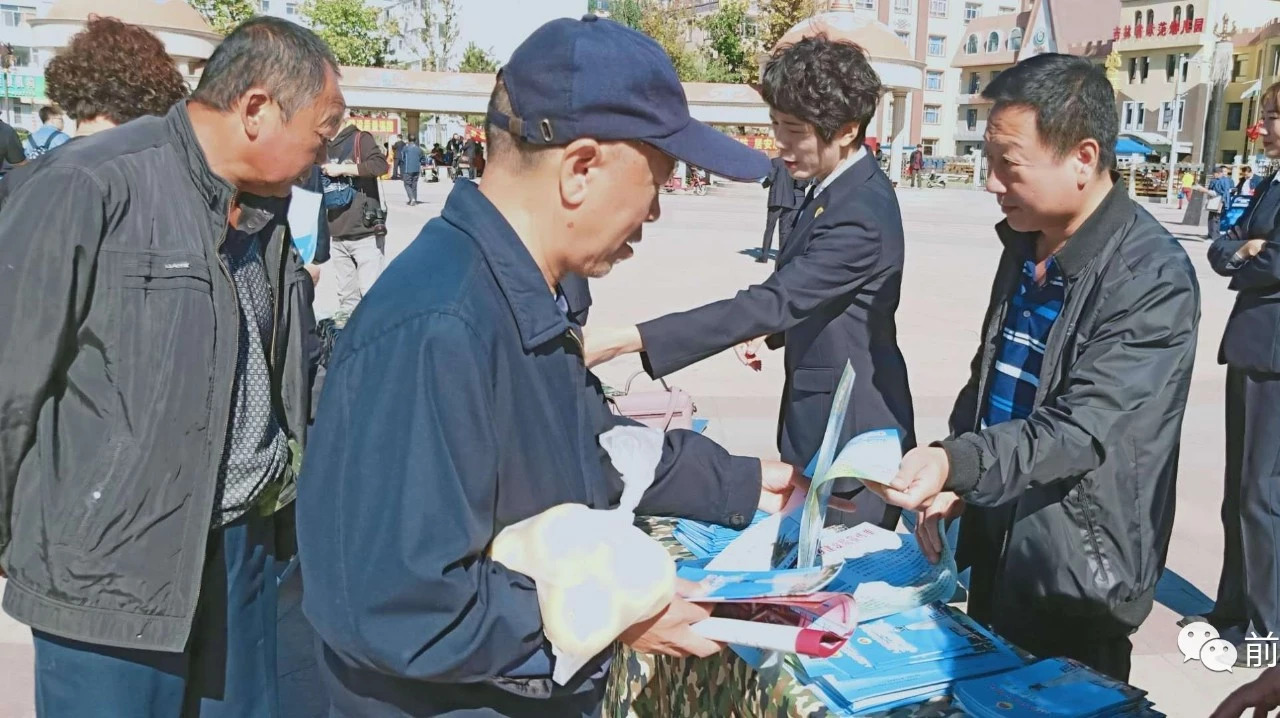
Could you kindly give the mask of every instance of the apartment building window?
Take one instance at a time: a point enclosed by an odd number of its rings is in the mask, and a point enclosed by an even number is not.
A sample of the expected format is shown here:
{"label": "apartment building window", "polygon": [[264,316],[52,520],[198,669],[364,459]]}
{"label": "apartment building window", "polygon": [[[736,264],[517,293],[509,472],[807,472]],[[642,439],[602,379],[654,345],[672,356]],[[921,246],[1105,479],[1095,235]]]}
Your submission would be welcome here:
{"label": "apartment building window", "polygon": [[1272,47],[1271,68],[1270,76],[1280,76],[1280,45]]}
{"label": "apartment building window", "polygon": [[979,72],[971,72],[968,88],[968,94],[978,94],[980,91],[981,77]]}
{"label": "apartment building window", "polygon": [[285,7],[285,11],[286,15],[292,16],[297,15],[298,9],[298,2],[286,2]]}
{"label": "apartment building window", "polygon": [[1235,55],[1233,58],[1232,81],[1238,81],[1243,78],[1244,73],[1245,57],[1242,55]]}
{"label": "apartment building window", "polygon": [[945,52],[946,40],[945,36],[934,35],[930,35],[928,39],[928,55],[936,57],[941,57],[945,56]]}
{"label": "apartment building window", "polygon": [[1150,68],[1150,56],[1143,56],[1140,63],[1141,69],[1141,82],[1145,83],[1148,79]]}
{"label": "apartment building window", "polygon": [[31,48],[22,46],[12,46],[12,50],[14,58],[13,62],[13,66],[19,68],[26,68],[32,66],[32,52]]}
{"label": "apartment building window", "polygon": [[1174,81],[1177,70],[1178,57],[1176,55],[1170,54],[1166,56],[1166,81],[1170,82]]}
{"label": "apartment building window", "polygon": [[1194,5],[1190,4],[1186,4],[1186,21],[1190,22],[1194,21],[1195,17],[1195,12]]}
{"label": "apartment building window", "polygon": [[260,8],[262,13],[269,13],[270,11],[271,4],[270,0],[261,0],[260,4]]}
{"label": "apartment building window", "polygon": [[987,37],[986,50],[988,53],[1000,51],[1000,36],[998,32],[992,30]]}
{"label": "apartment building window", "polygon": [[978,51],[978,39],[976,34],[971,34],[966,41],[965,52],[967,54],[976,54]]}
{"label": "apartment building window", "polygon": [[943,91],[944,87],[944,73],[941,71],[927,71],[926,76],[926,89],[934,91]]}
{"label": "apartment building window", "polygon": [[1242,125],[1243,111],[1243,103],[1227,103],[1227,108],[1226,131],[1239,131]]}
{"label": "apartment building window", "polygon": [[1145,120],[1145,112],[1144,103],[1133,101],[1126,101],[1123,103],[1122,116],[1122,129],[1128,131],[1142,131]]}
{"label": "apartment building window", "polygon": [[935,156],[938,139],[922,139],[921,144],[922,154],[925,156]]}
{"label": "apartment building window", "polygon": [[965,4],[964,13],[964,22],[966,25],[972,20],[980,16],[981,12],[981,5],[979,4],[970,2]]}
{"label": "apartment building window", "polygon": [[1175,6],[1173,10],[1173,20],[1172,25],[1177,27],[1181,27],[1182,19],[1182,10],[1180,6]]}
{"label": "apartment building window", "polygon": [[18,27],[22,25],[26,18],[34,17],[36,13],[36,9],[32,7],[7,4],[0,4],[0,25],[7,27]]}
{"label": "apartment building window", "polygon": [[1184,84],[1188,81],[1188,75],[1189,69],[1192,63],[1189,61],[1185,63],[1182,63],[1181,70],[1181,79]]}
{"label": "apartment building window", "polygon": [[968,130],[976,130],[978,118],[978,109],[968,109],[966,112],[966,126]]}
{"label": "apartment building window", "polygon": [[930,17],[937,18],[947,18],[949,14],[949,0],[930,0],[929,12]]}
{"label": "apartment building window", "polygon": [[857,8],[874,10],[876,7],[875,0],[857,0],[856,5]]}
{"label": "apartment building window", "polygon": [[929,125],[936,125],[940,124],[941,112],[941,106],[937,105],[925,105],[923,115],[923,123]]}
{"label": "apartment building window", "polygon": [[999,14],[1004,15],[1010,14],[1014,14],[1018,12],[1017,6],[999,6]]}
{"label": "apartment building window", "polygon": [[1018,51],[1022,48],[1023,31],[1021,28],[1015,27],[1010,31],[1008,43],[1009,50]]}
{"label": "apartment building window", "polygon": [[[1158,131],[1163,132],[1167,131],[1174,120],[1174,114],[1173,103],[1166,101],[1161,104],[1161,109],[1157,124]],[[1176,129],[1180,131],[1184,128],[1185,112],[1185,100],[1179,100],[1176,107],[1177,118],[1176,121]]]}
{"label": "apartment building window", "polygon": [[901,14],[910,14],[911,8],[911,0],[894,0],[894,8],[896,13]]}
{"label": "apartment building window", "polygon": [[896,35],[903,43],[905,45],[909,48],[911,44],[910,41],[911,36],[909,32],[901,31],[897,31]]}
{"label": "apartment building window", "polygon": [[1129,81],[1131,85],[1137,81],[1138,71],[1138,57],[1131,57],[1129,61]]}

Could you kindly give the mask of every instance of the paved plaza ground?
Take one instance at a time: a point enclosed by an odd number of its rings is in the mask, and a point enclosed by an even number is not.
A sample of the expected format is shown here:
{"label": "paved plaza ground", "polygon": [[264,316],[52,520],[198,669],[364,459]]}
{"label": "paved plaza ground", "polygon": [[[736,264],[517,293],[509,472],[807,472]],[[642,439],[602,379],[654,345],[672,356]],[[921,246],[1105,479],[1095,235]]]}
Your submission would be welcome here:
{"label": "paved plaza ground", "polygon": [[[1231,689],[1257,674],[1240,668],[1233,675],[1213,673],[1196,662],[1184,663],[1176,645],[1176,620],[1183,614],[1207,610],[1216,586],[1223,542],[1218,517],[1222,481],[1224,368],[1216,363],[1217,345],[1233,299],[1224,281],[1209,269],[1202,229],[1178,225],[1181,213],[1153,205],[1153,213],[1181,238],[1198,271],[1203,298],[1197,363],[1184,427],[1176,523],[1166,571],[1153,613],[1135,637],[1132,683],[1149,691],[1158,708],[1172,716],[1206,716]],[[907,260],[902,305],[898,313],[900,344],[908,362],[915,405],[917,433],[922,442],[943,437],[952,402],[977,346],[979,329],[1000,247],[991,226],[1001,218],[993,197],[975,190],[955,189],[899,191],[907,238]],[[635,257],[592,286],[595,301],[589,326],[631,323],[725,297],[768,276],[771,265],[755,264],[763,228],[765,191],[751,185],[716,186],[708,196],[664,195],[662,220],[647,228]],[[735,453],[774,458],[777,404],[783,380],[781,354],[765,354],[763,371],[754,374],[727,352],[675,374],[670,381],[694,394],[701,415],[711,420],[708,433]],[[0,615],[0,718],[33,717],[30,631]],[[385,182],[391,208],[388,252],[393,256],[410,243],[422,225],[441,211],[447,183],[421,185],[421,206],[405,207],[402,183]],[[630,356],[597,369],[606,384],[621,385],[640,365]],[[330,271],[322,276],[317,307],[322,315],[331,313],[337,301]]]}

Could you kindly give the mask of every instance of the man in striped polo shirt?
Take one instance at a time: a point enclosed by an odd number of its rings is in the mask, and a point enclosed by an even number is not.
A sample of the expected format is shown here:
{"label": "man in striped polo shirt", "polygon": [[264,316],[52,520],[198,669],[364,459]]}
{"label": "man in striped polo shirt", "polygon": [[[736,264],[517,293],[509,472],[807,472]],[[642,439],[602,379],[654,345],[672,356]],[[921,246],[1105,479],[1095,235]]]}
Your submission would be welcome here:
{"label": "man in striped polo shirt", "polygon": [[1039,377],[1049,334],[1061,310],[1065,293],[1065,283],[1060,267],[1051,255],[1047,260],[1038,263],[1034,257],[1023,260],[1021,281],[1015,294],[1009,301],[1010,308],[1004,323],[1000,348],[996,360],[983,427],[1026,417],[1032,412],[1039,383]]}

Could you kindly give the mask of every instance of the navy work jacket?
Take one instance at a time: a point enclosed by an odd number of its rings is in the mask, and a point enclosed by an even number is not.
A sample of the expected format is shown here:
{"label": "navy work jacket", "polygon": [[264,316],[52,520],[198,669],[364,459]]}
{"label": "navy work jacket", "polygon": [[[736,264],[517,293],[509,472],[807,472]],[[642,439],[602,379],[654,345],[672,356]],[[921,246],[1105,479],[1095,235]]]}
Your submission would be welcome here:
{"label": "navy work jacket", "polygon": [[[553,659],[544,637],[534,582],[488,558],[488,548],[501,529],[562,503],[577,502],[596,508],[616,507],[623,485],[598,443],[598,436],[622,420],[609,413],[599,383],[583,365],[580,339],[518,235],[473,183],[456,184],[443,211],[389,267],[356,310],[336,347],[299,483],[298,528],[305,590],[303,609],[323,642],[322,669],[337,715],[371,716],[510,715],[574,716],[598,713],[610,652],[582,670],[567,687],[550,683]],[[733,456],[693,431],[669,431],[655,482],[639,507],[643,514],[690,517],[743,528],[754,512],[760,495],[760,460]]]}

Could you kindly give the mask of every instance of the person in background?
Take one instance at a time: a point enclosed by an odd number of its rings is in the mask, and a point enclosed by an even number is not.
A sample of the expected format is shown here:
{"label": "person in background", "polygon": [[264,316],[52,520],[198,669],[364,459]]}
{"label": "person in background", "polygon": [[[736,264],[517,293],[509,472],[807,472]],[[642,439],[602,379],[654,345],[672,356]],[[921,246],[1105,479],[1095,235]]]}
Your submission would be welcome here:
{"label": "person in background", "polygon": [[[15,129],[0,117],[0,178],[5,177],[10,170],[25,163],[26,159],[21,140]],[[4,185],[0,183],[0,192]]]}
{"label": "person in background", "polygon": [[24,147],[25,156],[29,160],[33,160],[49,151],[58,147],[70,140],[70,136],[64,132],[64,118],[63,111],[55,105],[49,105],[39,109],[39,116],[43,125],[28,137]]}
{"label": "person in background", "polygon": [[1253,166],[1245,165],[1241,169],[1241,175],[1239,180],[1235,187],[1235,196],[1252,196],[1263,178],[1254,176]]}
{"label": "person in background", "polygon": [[404,165],[401,155],[402,150],[406,143],[403,137],[399,135],[395,137],[395,141],[389,149],[393,164],[391,179],[401,179],[404,171]]}
{"label": "person in background", "polygon": [[1194,268],[1182,248],[1162,225],[1130,197],[1114,168],[1118,119],[1114,91],[1102,69],[1082,57],[1043,53],[1002,72],[981,94],[993,103],[984,138],[991,169],[985,190],[996,195],[1005,218],[995,229],[1004,246],[968,382],[954,404],[950,438],[908,452],[890,486],[873,485],[891,504],[922,513],[916,532],[922,549],[934,561],[942,551],[940,521],[963,514],[956,560],[972,569],[968,613],[1007,639],[1041,658],[1067,656],[1124,682],[1130,673],[1131,635],[1150,612],[1172,532],[1181,427],[1194,364],[1200,301]]}
{"label": "person in background", "polygon": [[46,95],[76,123],[76,137],[84,137],[146,115],[164,115],[172,105],[186,97],[189,89],[160,39],[145,28],[125,23],[113,17],[91,16],[83,30],[72,37],[66,47],[50,60],[45,70]]}
{"label": "person in background", "polygon": [[0,237],[25,240],[0,242],[0,498],[0,568],[6,576],[4,610],[33,629],[37,712],[49,716],[178,716],[272,718],[278,714],[276,659],[276,518],[292,490],[291,456],[306,444],[310,385],[301,268],[284,220],[291,184],[314,164],[343,118],[337,60],[315,33],[285,20],[259,16],[240,25],[213,51],[191,100],[175,104],[164,117],[148,117],[74,142],[44,158],[10,191],[15,210],[0,211]]}
{"label": "person in background", "polygon": [[804,193],[799,189],[799,185],[787,170],[784,160],[780,156],[772,159],[770,172],[762,184],[768,190],[767,201],[767,219],[761,254],[756,261],[760,263],[767,262],[776,227],[777,228],[779,252],[781,252],[794,225],[798,209],[803,202]]}
{"label": "person in background", "polygon": [[[838,447],[857,434],[876,429],[896,429],[905,451],[915,446],[914,417],[906,364],[897,343],[896,312],[900,298],[905,251],[901,213],[892,184],[865,148],[864,140],[881,94],[881,84],[865,53],[858,46],[817,35],[775,51],[763,73],[762,96],[769,106],[777,149],[792,177],[811,182],[809,194],[771,276],[729,298],[627,327],[595,328],[587,335],[587,358],[591,366],[625,353],[639,352],[648,375],[658,379],[732,347],[743,364],[759,372],[761,344],[773,349],[785,347],[785,377],[779,410],[778,447],[782,461],[812,473],[842,373],[848,362],[856,374]],[[851,479],[837,482],[836,495],[857,496],[857,514],[829,511],[828,521],[852,526],[865,521],[893,529],[901,513]]]}
{"label": "person in background", "polygon": [[467,137],[463,143],[461,151],[467,178],[473,181],[476,177],[476,165],[478,145],[477,141],[472,137]]}
{"label": "person in background", "polygon": [[[306,614],[322,640],[322,666],[336,716],[599,716],[612,650],[603,651],[564,686],[551,680],[554,662],[533,580],[491,559],[488,548],[503,529],[568,501],[603,510],[616,506],[623,486],[599,442],[600,434],[633,423],[609,413],[599,381],[583,365],[581,339],[559,285],[568,272],[600,278],[631,255],[646,223],[658,220],[660,188],[679,156],[734,179],[756,180],[769,169],[765,156],[690,118],[682,87],[668,56],[655,41],[618,23],[590,16],[550,21],[517,48],[498,76],[487,114],[492,161],[484,183],[455,182],[440,217],[429,222],[364,301],[336,349],[300,485],[299,528]],[[639,502],[642,514],[686,516],[742,528],[758,508],[777,510],[798,484],[791,466],[732,455],[695,431],[673,430],[658,439],[656,475]],[[675,596],[661,613],[624,631],[619,639],[641,652],[704,657],[721,649],[690,628],[710,612]]]}
{"label": "person in background", "polygon": [[1189,168],[1184,170],[1181,176],[1181,188],[1179,196],[1179,210],[1183,209],[1184,201],[1189,201],[1195,184],[1195,176]]}
{"label": "person in background", "polygon": [[[1280,333],[1280,190],[1275,174],[1258,188],[1242,218],[1210,246],[1209,259],[1215,272],[1230,278],[1229,288],[1238,293],[1220,345],[1219,362],[1227,365],[1226,402],[1226,461],[1221,519],[1224,533],[1224,555],[1214,608],[1205,617],[1191,617],[1185,621],[1206,620],[1218,629],[1222,637],[1241,645],[1240,656],[1244,657],[1243,639],[1249,630],[1261,636],[1280,631],[1280,517],[1280,460],[1276,457],[1280,439],[1280,358],[1276,350]],[[1262,92],[1260,138],[1266,155],[1280,160],[1280,82]]]}
{"label": "person in background", "polygon": [[909,164],[909,168],[913,186],[918,189],[921,185],[923,170],[923,161],[924,155],[921,147],[917,146],[913,151],[910,157]]}
{"label": "person in background", "polygon": [[443,149],[439,143],[434,143],[429,156],[429,161],[431,169],[431,177],[428,182],[439,182],[439,168],[447,164],[446,158]]}
{"label": "person in background", "polygon": [[397,160],[400,166],[409,206],[420,204],[418,200],[418,183],[425,160],[424,154],[414,138],[410,137],[402,146],[397,155]]}
{"label": "person in background", "polygon": [[1210,195],[1206,205],[1208,221],[1207,228],[1207,235],[1210,240],[1218,239],[1222,216],[1231,202],[1233,190],[1233,184],[1230,178],[1230,168],[1224,164],[1215,168],[1213,177],[1207,188],[1199,185],[1193,185],[1193,191],[1198,191]]}
{"label": "person in background", "polygon": [[329,178],[350,182],[354,189],[354,198],[347,206],[330,208],[328,215],[331,238],[331,266],[338,286],[339,304],[335,317],[340,326],[350,315],[381,273],[385,260],[385,225],[377,221],[381,206],[379,179],[388,169],[387,159],[372,134],[358,129],[348,115],[348,123],[327,145],[328,162],[322,166],[322,172]]}

